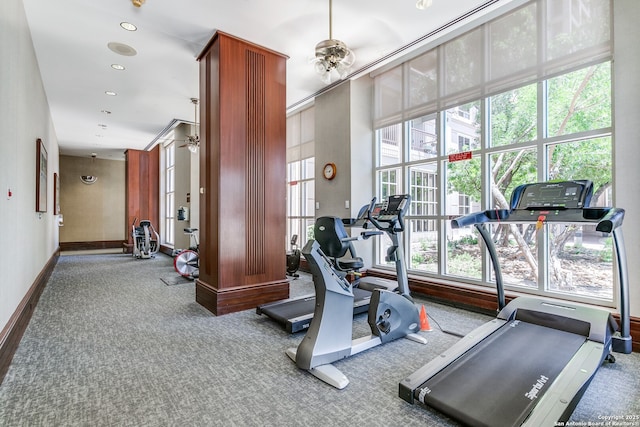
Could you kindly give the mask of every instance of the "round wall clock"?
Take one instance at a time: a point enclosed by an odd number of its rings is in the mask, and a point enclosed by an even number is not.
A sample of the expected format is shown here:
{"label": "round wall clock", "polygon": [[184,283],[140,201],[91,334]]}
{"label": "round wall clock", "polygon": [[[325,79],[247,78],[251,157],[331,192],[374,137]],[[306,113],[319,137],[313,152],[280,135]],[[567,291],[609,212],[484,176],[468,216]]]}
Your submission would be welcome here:
{"label": "round wall clock", "polygon": [[336,175],[337,169],[336,170],[336,165],[333,163],[327,163],[323,168],[323,174],[324,178],[328,180],[332,180]]}

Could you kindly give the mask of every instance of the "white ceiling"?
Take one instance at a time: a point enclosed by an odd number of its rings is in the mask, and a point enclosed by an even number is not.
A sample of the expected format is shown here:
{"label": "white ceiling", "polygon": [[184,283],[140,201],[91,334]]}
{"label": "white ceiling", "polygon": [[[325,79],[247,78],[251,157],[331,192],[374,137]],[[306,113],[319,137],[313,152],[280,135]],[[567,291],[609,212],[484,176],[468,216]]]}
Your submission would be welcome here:
{"label": "white ceiling", "polygon": [[[138,9],[128,0],[23,0],[61,153],[66,155],[89,156],[94,152],[101,158],[123,159],[126,148],[143,149],[157,140],[172,121],[194,121],[194,107],[189,99],[199,97],[197,57],[215,32],[219,30],[287,55],[287,107],[293,106],[325,87],[308,61],[313,57],[315,44],[329,37],[329,0],[148,0]],[[414,0],[333,0],[333,38],[341,40],[354,50],[356,57],[354,71],[363,69],[383,58],[388,62],[392,53],[409,45],[435,30],[482,6],[486,6],[474,15],[480,15],[510,0],[433,0],[433,5],[424,11],[416,9]],[[115,53],[106,46],[111,42],[123,43],[137,50],[136,56],[125,56]],[[136,32],[124,31],[119,24],[124,21],[137,25]],[[110,67],[115,63],[125,66],[125,71],[116,71]],[[114,91],[118,96],[107,96],[104,91]]]}

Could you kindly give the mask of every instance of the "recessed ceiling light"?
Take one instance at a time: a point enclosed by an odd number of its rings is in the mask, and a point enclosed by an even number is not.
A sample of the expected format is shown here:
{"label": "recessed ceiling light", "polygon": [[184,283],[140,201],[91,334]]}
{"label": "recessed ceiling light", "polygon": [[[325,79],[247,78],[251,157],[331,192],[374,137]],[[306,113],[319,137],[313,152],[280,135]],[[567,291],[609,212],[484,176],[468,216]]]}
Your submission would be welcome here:
{"label": "recessed ceiling light", "polygon": [[128,22],[121,22],[120,25],[122,28],[128,31],[136,31],[137,29],[137,27],[135,25]]}
{"label": "recessed ceiling light", "polygon": [[117,94],[116,92],[110,91],[105,91],[105,94],[109,96],[116,96]]}
{"label": "recessed ceiling light", "polygon": [[125,67],[123,65],[119,64],[111,64],[111,68],[113,68],[115,70],[125,70]]}
{"label": "recessed ceiling light", "polygon": [[134,56],[138,53],[137,52],[134,48],[123,43],[115,42],[110,42],[106,45],[110,50],[117,54],[125,56]]}

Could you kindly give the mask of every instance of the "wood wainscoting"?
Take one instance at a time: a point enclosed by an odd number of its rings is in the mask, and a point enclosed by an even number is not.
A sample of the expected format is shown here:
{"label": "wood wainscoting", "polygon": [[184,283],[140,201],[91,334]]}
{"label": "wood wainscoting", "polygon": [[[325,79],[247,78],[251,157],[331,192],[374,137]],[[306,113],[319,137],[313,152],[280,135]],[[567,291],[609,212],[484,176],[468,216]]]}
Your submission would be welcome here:
{"label": "wood wainscoting", "polygon": [[[414,276],[409,278],[409,282],[410,290],[415,293],[426,297],[436,302],[490,315],[497,315],[497,302],[495,293],[489,290],[464,288],[431,281],[426,278],[418,278]],[[630,334],[632,338],[632,347],[634,352],[640,352],[640,318],[635,317],[631,317],[630,322]],[[371,269],[367,271],[367,275],[373,277],[380,277],[388,279],[395,280],[396,275],[383,270]],[[506,303],[516,298],[516,296],[507,294],[505,296]],[[613,316],[619,323],[620,317],[616,312]]]}
{"label": "wood wainscoting", "polygon": [[60,242],[60,250],[63,251],[96,250],[103,249],[121,249],[126,241],[124,240],[110,240],[108,241],[93,241],[71,242]]}
{"label": "wood wainscoting", "polygon": [[14,355],[31,318],[39,299],[58,260],[60,253],[58,249],[51,257],[33,283],[4,328],[0,333],[0,385],[8,370]]}

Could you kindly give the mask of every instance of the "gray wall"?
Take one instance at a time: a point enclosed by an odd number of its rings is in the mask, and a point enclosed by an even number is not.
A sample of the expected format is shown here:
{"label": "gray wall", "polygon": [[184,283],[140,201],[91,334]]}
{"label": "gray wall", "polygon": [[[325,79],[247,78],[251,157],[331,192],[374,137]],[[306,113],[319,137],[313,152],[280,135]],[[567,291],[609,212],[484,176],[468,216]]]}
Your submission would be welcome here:
{"label": "gray wall", "polygon": [[[25,15],[22,0],[1,0],[0,5],[0,50],[2,57],[0,64],[0,240],[5,253],[0,259],[0,330],[4,328],[40,272],[55,253],[59,245],[57,215],[53,215],[53,173],[59,173],[58,158],[58,144]],[[47,190],[47,213],[35,213],[36,138],[42,138],[48,155]],[[9,188],[13,195],[8,197]]]}
{"label": "gray wall", "polygon": [[[365,76],[353,81],[347,81],[315,99],[315,152],[316,176],[315,196],[320,208],[316,210],[316,217],[328,215],[344,218],[356,217],[361,207],[369,203],[374,195],[373,173],[374,157],[374,140],[371,128],[372,118],[372,105],[373,79]],[[354,242],[358,256],[364,258],[366,266],[370,266],[373,258],[373,240]],[[332,180],[325,180],[322,174],[325,163],[335,163],[337,168],[336,177]],[[352,235],[359,234],[362,229],[352,229]]]}

